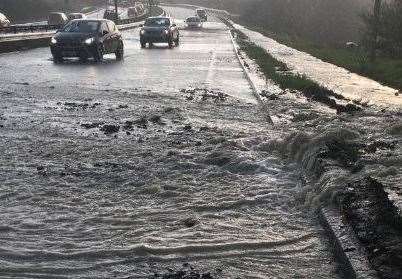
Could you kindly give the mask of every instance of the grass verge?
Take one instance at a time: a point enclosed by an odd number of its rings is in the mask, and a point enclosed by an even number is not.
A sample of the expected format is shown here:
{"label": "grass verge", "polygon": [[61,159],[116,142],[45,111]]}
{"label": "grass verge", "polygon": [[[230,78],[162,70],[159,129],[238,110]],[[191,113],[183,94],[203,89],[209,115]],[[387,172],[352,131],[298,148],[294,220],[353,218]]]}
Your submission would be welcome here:
{"label": "grass verge", "polygon": [[241,22],[246,26],[267,36],[274,39],[279,42],[293,48],[310,54],[322,60],[347,69],[352,72],[362,75],[375,80],[383,84],[397,89],[402,91],[402,58],[392,58],[380,55],[374,63],[369,61],[367,52],[361,48],[353,48],[349,49],[345,47],[333,47],[324,45],[320,45],[299,37],[293,36],[286,34],[279,34],[273,33],[264,28],[257,26],[251,26],[245,22]]}
{"label": "grass verge", "polygon": [[233,29],[232,31],[241,50],[258,65],[260,71],[269,79],[275,82],[281,89],[286,90],[286,89],[295,90],[300,92],[309,99],[322,103],[336,110],[337,113],[346,112],[350,113],[361,110],[361,108],[353,104],[348,104],[344,105],[337,103],[337,100],[350,101],[343,96],[325,88],[313,81],[307,78],[306,76],[292,73],[286,65],[276,59],[262,48],[249,41],[247,37],[240,31]]}

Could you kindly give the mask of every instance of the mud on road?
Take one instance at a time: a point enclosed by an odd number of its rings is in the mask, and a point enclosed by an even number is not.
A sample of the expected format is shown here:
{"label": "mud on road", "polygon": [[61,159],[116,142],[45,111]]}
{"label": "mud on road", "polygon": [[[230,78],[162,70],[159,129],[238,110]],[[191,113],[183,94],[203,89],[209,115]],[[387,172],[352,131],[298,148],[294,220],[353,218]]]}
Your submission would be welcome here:
{"label": "mud on road", "polygon": [[[214,278],[254,278],[265,275],[287,278],[301,277],[320,278],[337,277],[337,268],[316,220],[304,210],[297,198],[299,190],[299,175],[296,169],[258,148],[267,138],[267,123],[254,104],[239,100],[212,89],[188,88],[169,93],[146,90],[96,90],[74,87],[65,88],[61,91],[52,87],[35,87],[27,85],[12,85],[2,92],[0,149],[2,154],[0,169],[3,180],[1,187],[1,260],[0,275],[21,277],[72,276],[78,278],[108,276],[141,278],[176,275],[194,272]],[[191,269],[182,265],[192,265]]]}

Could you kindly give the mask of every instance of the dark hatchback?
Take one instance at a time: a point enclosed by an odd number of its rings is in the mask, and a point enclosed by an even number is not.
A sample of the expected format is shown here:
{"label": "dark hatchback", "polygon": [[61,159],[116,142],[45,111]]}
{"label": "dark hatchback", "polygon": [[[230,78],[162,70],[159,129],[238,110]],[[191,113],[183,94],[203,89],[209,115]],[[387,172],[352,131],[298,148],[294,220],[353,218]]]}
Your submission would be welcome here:
{"label": "dark hatchback", "polygon": [[62,62],[64,57],[78,57],[85,62],[88,58],[93,57],[95,61],[101,61],[104,54],[115,53],[117,60],[122,60],[124,53],[124,46],[121,33],[118,30],[116,26],[111,20],[75,20],[71,21],[61,28],[51,40],[50,45],[51,52],[55,62]]}
{"label": "dark hatchback", "polygon": [[149,43],[150,48],[154,43],[168,43],[170,49],[172,48],[174,43],[177,47],[179,44],[180,36],[178,28],[174,22],[172,18],[166,17],[150,17],[145,20],[145,22],[140,31],[140,43],[142,48],[146,47],[146,43]]}

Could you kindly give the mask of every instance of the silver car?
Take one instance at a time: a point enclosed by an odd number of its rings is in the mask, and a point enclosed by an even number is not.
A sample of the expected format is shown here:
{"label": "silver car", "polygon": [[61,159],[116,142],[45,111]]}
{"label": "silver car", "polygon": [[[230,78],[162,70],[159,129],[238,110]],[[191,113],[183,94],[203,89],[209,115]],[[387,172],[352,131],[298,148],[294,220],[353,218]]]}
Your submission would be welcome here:
{"label": "silver car", "polygon": [[0,13],[0,28],[9,26],[10,24],[10,22],[4,14]]}
{"label": "silver car", "polygon": [[57,12],[52,12],[54,13],[50,13],[48,19],[48,25],[59,25],[61,26],[68,22],[68,20],[67,16],[63,13]]}
{"label": "silver car", "polygon": [[192,16],[194,17],[189,17],[185,20],[185,24],[186,22],[188,28],[201,28],[203,23],[201,20],[201,18],[197,16]]}

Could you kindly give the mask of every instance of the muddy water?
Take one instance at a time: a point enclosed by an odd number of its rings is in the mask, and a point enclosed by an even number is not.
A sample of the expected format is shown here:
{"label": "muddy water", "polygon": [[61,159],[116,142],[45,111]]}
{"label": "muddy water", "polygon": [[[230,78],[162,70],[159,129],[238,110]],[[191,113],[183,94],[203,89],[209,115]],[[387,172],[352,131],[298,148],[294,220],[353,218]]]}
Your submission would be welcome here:
{"label": "muddy water", "polygon": [[[119,90],[117,83],[99,90],[75,84],[76,80],[71,79],[71,64],[55,67],[44,59],[42,68],[52,69],[52,76],[59,75],[58,81],[47,81],[33,73],[15,71],[19,81],[28,78],[29,84],[3,83],[0,94],[3,101],[0,107],[0,223],[0,278],[151,278],[190,266],[215,278],[338,278],[336,267],[326,239],[314,216],[305,209],[298,198],[302,187],[297,169],[260,148],[261,144],[279,135],[267,124],[254,101],[242,97],[251,94],[243,79],[239,85],[224,89],[223,80],[236,78],[231,70],[208,75],[208,71],[199,71],[199,60],[188,60],[185,68],[173,67],[176,75],[155,85],[153,75],[128,77]],[[104,72],[98,80],[85,70],[104,71],[106,65],[73,65],[83,75],[81,80],[89,80],[99,87],[113,79]],[[204,87],[195,90],[191,79],[186,82],[181,78],[189,67],[205,82],[197,85]],[[149,63],[143,63],[143,73],[152,73],[155,63],[149,55]],[[164,60],[164,66],[181,64],[180,55],[173,56],[172,60]],[[110,65],[124,72],[132,63]],[[142,56],[137,50],[129,52],[131,59]],[[36,50],[24,53],[25,57],[43,52]],[[176,12],[182,16],[193,13],[182,9]],[[1,56],[0,61],[9,62],[9,56]],[[187,42],[194,40],[188,32]],[[138,80],[142,80],[140,88],[136,89]],[[9,73],[1,78],[9,80]],[[229,94],[233,87],[236,94]]]}
{"label": "muddy water", "polygon": [[[298,173],[290,166],[285,165],[277,158],[253,149],[266,136],[264,119],[255,119],[254,104],[240,103],[230,97],[217,103],[214,99],[203,100],[202,94],[194,93],[192,101],[180,94],[170,93],[168,99],[165,92],[140,93],[84,91],[70,88],[70,96],[56,95],[54,90],[24,91],[4,96],[10,109],[3,109],[4,125],[0,139],[2,156],[0,171],[2,176],[0,204],[1,227],[0,276],[51,278],[55,275],[78,278],[91,277],[121,277],[145,278],[155,272],[162,273],[171,268],[175,270],[188,263],[219,278],[336,278],[334,266],[318,224],[300,205],[297,196],[300,189]],[[98,128],[87,129],[81,125],[101,123],[120,126],[120,132],[106,135]],[[137,123],[130,126],[127,121]]]}

